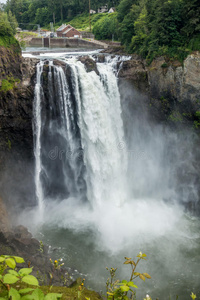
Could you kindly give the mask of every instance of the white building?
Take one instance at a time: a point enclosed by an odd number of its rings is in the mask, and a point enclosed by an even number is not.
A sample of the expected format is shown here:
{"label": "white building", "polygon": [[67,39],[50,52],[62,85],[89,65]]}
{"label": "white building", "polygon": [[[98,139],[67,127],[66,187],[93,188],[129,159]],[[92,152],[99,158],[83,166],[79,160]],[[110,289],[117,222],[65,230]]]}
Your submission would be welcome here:
{"label": "white building", "polygon": [[107,12],[110,13],[114,13],[116,11],[115,7],[111,7],[109,11]]}
{"label": "white building", "polygon": [[98,8],[98,13],[103,13],[108,12],[108,8],[106,4],[105,6],[100,6],[102,7]]}
{"label": "white building", "polygon": [[90,14],[96,14],[96,11],[91,9],[90,12]]}

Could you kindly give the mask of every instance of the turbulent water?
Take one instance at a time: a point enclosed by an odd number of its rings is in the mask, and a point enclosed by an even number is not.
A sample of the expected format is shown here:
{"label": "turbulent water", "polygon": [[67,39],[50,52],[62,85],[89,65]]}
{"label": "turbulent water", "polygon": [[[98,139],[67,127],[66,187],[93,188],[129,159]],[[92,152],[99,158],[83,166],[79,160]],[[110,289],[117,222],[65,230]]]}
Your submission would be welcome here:
{"label": "turbulent water", "polygon": [[[119,267],[118,276],[122,279],[128,279],[128,267],[123,265],[123,256],[136,256],[139,251],[145,252],[148,258],[138,270],[150,273],[153,279],[139,284],[138,299],[143,299],[148,292],[153,298],[168,299],[175,299],[177,294],[182,299],[188,299],[191,292],[199,293],[200,241],[199,231],[200,227],[198,219],[185,214],[183,203],[192,202],[194,205],[197,200],[197,192],[196,182],[191,179],[187,187],[179,180],[178,175],[187,173],[189,167],[191,174],[195,172],[195,161],[194,152],[196,137],[194,133],[186,131],[173,132],[165,127],[152,124],[142,104],[143,96],[138,94],[128,83],[121,84],[120,89],[117,76],[125,58],[116,57],[115,59],[107,57],[105,63],[97,63],[97,71],[87,72],[84,65],[75,57],[67,58],[62,57],[59,63],[52,60],[40,62],[37,67],[37,80],[35,90],[34,110],[35,176],[36,195],[39,212],[34,211],[31,220],[37,230],[37,236],[57,249],[57,253],[64,258],[66,265],[72,268],[74,275],[81,274],[86,277],[87,284],[99,290],[104,289],[107,276],[105,267]],[[26,219],[26,224],[31,224]]]}

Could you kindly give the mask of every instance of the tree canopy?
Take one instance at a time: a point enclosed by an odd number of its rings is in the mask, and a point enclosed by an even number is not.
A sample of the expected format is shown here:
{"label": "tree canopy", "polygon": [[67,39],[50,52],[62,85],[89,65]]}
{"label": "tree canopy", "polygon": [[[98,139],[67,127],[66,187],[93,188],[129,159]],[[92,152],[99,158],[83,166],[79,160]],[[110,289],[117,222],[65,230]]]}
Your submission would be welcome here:
{"label": "tree canopy", "polygon": [[[174,58],[183,59],[189,51],[196,50],[200,50],[200,0],[104,0],[90,0],[90,4],[91,9],[96,10],[101,6],[107,4],[108,8],[113,7],[117,7],[117,12],[110,14],[98,14],[92,17],[92,21],[93,31],[97,39],[112,39],[119,40],[129,53],[137,53],[146,58],[151,59],[157,55],[167,55]],[[76,24],[81,24],[83,15],[89,12],[89,0],[8,0],[5,6],[5,10],[9,23],[14,29],[16,20],[21,28],[34,29],[33,25],[28,26],[25,24],[37,24],[48,27],[50,22],[54,22],[58,26],[65,22],[70,22],[76,16]],[[7,33],[10,29],[7,22]],[[80,22],[77,21],[80,15]]]}

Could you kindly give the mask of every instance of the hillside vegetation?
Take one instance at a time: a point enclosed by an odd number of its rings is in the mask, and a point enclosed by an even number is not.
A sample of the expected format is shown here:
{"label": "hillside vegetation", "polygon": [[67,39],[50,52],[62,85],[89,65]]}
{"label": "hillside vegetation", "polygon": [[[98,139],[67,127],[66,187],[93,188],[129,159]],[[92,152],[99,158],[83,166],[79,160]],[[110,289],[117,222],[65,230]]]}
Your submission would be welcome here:
{"label": "hillside vegetation", "polygon": [[116,13],[101,19],[96,23],[93,30],[97,38],[100,39],[111,38],[111,33],[123,44],[129,53],[138,53],[143,57],[152,60],[155,56],[164,55],[182,60],[186,57],[189,52],[196,50],[200,50],[200,9],[199,0],[125,0],[121,0]]}
{"label": "hillside vegetation", "polygon": [[[136,53],[150,61],[156,56],[164,55],[169,58],[178,59],[182,61],[191,51],[200,50],[200,9],[199,0],[115,0],[115,3],[111,0],[91,0],[91,8],[96,10],[102,5],[108,4],[108,9],[114,5],[118,11],[110,14],[106,13],[91,15],[91,26],[96,39],[112,39],[120,41],[128,53]],[[4,10],[16,18],[22,28],[24,23],[38,24],[49,29],[49,22],[54,22],[55,28],[64,23],[68,23],[80,30],[90,30],[89,15],[89,0],[53,0],[8,0]],[[29,29],[37,28],[37,25],[28,25]]]}
{"label": "hillside vegetation", "polygon": [[9,10],[9,12],[8,14],[0,11],[0,46],[9,47],[12,45],[17,46],[18,48],[18,43],[16,39],[15,40],[14,35],[16,32],[17,22],[15,18]]}

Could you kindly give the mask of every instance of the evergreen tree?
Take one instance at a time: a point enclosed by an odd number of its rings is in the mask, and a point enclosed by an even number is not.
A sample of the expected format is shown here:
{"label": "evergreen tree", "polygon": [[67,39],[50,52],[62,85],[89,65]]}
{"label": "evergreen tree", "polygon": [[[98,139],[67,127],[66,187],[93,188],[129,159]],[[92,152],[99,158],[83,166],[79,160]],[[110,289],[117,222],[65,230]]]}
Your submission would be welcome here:
{"label": "evergreen tree", "polygon": [[10,10],[9,9],[8,16],[8,20],[13,31],[13,34],[16,34],[16,28],[18,27],[18,23],[15,16],[14,16]]}

